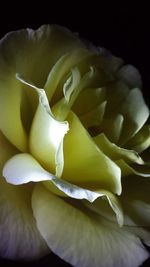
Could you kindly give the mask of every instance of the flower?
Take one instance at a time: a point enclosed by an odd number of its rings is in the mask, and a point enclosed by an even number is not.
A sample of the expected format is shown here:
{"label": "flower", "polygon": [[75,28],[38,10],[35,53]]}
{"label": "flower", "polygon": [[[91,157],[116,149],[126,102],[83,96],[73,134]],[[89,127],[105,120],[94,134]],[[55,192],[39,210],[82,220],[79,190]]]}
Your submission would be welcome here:
{"label": "flower", "polygon": [[122,60],[113,56],[106,50],[84,42],[76,35],[60,26],[41,26],[37,31],[28,29],[9,33],[1,40],[0,47],[0,146],[1,150],[0,161],[1,170],[0,189],[0,255],[7,258],[28,260],[41,257],[52,251],[60,257],[74,266],[83,267],[120,267],[133,267],[138,266],[149,256],[144,244],[150,245],[150,198],[149,193],[150,179],[150,170],[148,160],[148,150],[150,143],[150,128],[148,124],[149,110],[144,101],[141,91],[141,78],[139,73],[132,65],[124,65]]}

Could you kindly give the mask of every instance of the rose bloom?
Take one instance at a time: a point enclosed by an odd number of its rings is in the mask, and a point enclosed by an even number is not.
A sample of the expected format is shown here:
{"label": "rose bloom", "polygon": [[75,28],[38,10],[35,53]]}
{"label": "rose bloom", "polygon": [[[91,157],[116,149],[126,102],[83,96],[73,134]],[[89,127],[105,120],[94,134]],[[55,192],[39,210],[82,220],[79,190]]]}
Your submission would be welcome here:
{"label": "rose bloom", "polygon": [[148,150],[150,143],[150,127],[147,122],[149,115],[149,110],[144,101],[141,91],[141,78],[139,73],[132,65],[124,65],[122,60],[112,55],[104,49],[95,47],[89,42],[80,40],[77,34],[72,34],[69,30],[53,25],[41,26],[37,31],[29,29],[8,33],[0,42],[0,156],[1,177],[0,182],[0,256],[4,258],[24,260],[33,260],[48,254],[52,251],[71,265],[79,267],[135,267],[140,265],[149,255],[144,244],[150,245],[150,191],[150,170],[148,162]]}

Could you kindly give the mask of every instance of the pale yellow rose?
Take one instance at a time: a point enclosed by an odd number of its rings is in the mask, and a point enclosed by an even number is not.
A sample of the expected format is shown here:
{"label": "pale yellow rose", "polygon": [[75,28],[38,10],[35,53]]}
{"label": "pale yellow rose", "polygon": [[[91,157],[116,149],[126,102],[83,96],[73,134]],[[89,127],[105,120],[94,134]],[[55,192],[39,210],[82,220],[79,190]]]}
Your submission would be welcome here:
{"label": "pale yellow rose", "polygon": [[0,41],[0,146],[1,150],[0,157],[1,174],[0,185],[0,257],[29,260],[38,258],[52,251],[70,264],[77,267],[135,267],[140,265],[149,255],[143,244],[150,245],[150,191],[150,174],[148,149],[150,144],[150,128],[148,124],[149,110],[145,103],[140,89],[141,85],[141,77],[137,70],[131,65],[124,65],[122,60],[113,56],[107,51],[80,40],[78,36],[63,28],[56,26],[43,26],[35,31],[28,29],[9,33]]}

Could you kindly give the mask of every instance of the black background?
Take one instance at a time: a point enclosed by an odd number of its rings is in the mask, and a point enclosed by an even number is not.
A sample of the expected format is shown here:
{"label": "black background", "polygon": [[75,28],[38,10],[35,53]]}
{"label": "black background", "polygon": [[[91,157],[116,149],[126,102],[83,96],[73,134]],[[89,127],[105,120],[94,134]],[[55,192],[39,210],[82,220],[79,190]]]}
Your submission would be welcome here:
{"label": "black background", "polygon": [[[150,104],[149,90],[150,84],[150,41],[149,37],[150,33],[150,15],[148,14],[149,8],[144,4],[138,4],[137,2],[131,6],[131,3],[123,2],[110,5],[110,3],[105,3],[93,1],[87,1],[84,3],[73,1],[60,3],[51,2],[38,1],[34,4],[25,2],[14,3],[14,1],[11,3],[4,3],[1,9],[0,26],[0,36],[2,37],[6,32],[28,27],[36,29],[43,24],[59,24],[79,33],[81,37],[88,39],[97,45],[107,48],[114,54],[124,59],[126,63],[130,63],[136,66],[141,72],[143,79],[143,92],[146,102]],[[46,267],[49,266],[67,267],[71,266],[62,261],[54,255],[52,255],[35,262],[25,263],[20,263],[4,260],[0,260],[0,266],[33,266],[37,267],[42,266]],[[141,266],[150,266],[150,262],[149,260]]]}

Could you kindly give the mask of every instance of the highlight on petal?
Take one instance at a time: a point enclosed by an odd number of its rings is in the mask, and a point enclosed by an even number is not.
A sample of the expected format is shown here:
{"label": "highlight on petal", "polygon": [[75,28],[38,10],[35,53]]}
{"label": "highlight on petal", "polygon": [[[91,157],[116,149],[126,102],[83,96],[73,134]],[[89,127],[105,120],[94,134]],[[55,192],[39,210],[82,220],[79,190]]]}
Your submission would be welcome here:
{"label": "highlight on petal", "polygon": [[62,194],[57,190],[54,191],[53,188],[47,185],[45,186],[53,190],[56,194],[64,196],[64,195],[69,196],[76,199],[85,199],[91,202],[92,202],[99,197],[104,196],[106,196],[110,203],[111,203],[111,193],[108,192],[104,190],[100,190],[96,192],[82,188],[76,185],[70,183],[62,179],[60,179],[43,169],[41,165],[29,154],[22,153],[14,156],[6,162],[6,163],[3,169],[3,175],[8,183],[15,185],[25,184],[31,182],[50,181],[55,187],[65,194]]}
{"label": "highlight on petal", "polygon": [[55,119],[51,111],[46,94],[44,90],[38,88],[31,83],[26,81],[17,74],[17,77],[20,82],[29,86],[29,90],[34,89],[39,97],[39,103],[35,115],[33,119],[32,126],[30,132],[29,143],[29,147],[32,154],[40,163],[42,163],[45,168],[49,170],[57,176],[60,177],[62,173],[63,169],[64,162],[63,155],[63,139],[69,128],[67,121],[61,122]]}
{"label": "highlight on petal", "polygon": [[89,189],[91,190],[95,190],[101,189],[110,191],[114,193],[121,194],[121,185],[120,178],[121,174],[120,170],[114,162],[102,152],[94,142],[77,117],[73,112],[70,112],[67,119],[69,123],[70,130],[65,137],[64,142],[64,169],[62,177],[66,180],[70,182]]}
{"label": "highlight on petal", "polygon": [[42,164],[44,164],[42,165],[55,174],[60,177],[62,173],[63,169],[63,139],[69,128],[69,126],[67,122],[60,122],[54,118],[54,117],[50,111],[48,112],[46,109],[45,104],[40,101],[38,108],[34,117],[30,134],[30,150],[33,156],[34,155]]}
{"label": "highlight on petal", "polygon": [[110,267],[114,266],[121,267],[136,267],[142,263],[149,255],[138,237],[123,228],[119,229],[117,225],[105,220],[103,217],[99,216],[85,208],[81,203],[75,203],[78,205],[71,204],[52,194],[42,186],[38,184],[33,191],[32,204],[34,215],[36,219],[38,229],[52,251],[60,257],[74,266],[79,267]]}
{"label": "highlight on petal", "polygon": [[6,163],[3,169],[3,175],[8,183],[15,185],[25,184],[31,182],[37,182],[41,181],[50,180],[52,179],[53,175],[49,173],[41,167],[39,163],[29,154],[25,153],[21,153],[14,156],[6,162]]}

